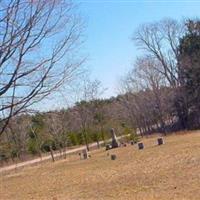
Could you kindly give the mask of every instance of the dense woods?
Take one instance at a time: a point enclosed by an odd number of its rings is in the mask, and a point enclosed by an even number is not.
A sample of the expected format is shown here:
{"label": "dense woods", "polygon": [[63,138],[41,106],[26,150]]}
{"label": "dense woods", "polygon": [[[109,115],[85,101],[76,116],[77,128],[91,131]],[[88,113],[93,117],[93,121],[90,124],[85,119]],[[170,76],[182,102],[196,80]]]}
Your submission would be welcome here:
{"label": "dense woods", "polygon": [[[62,34],[63,38],[46,58],[35,59],[31,63],[29,54],[35,58],[35,46],[40,44],[45,45],[42,40],[55,33],[50,32],[58,29],[57,24],[48,24],[52,13],[60,11],[53,0],[49,5],[45,5],[43,0],[37,5],[27,4],[27,13],[30,9],[32,14],[25,13],[28,17],[28,21],[24,19],[20,27],[16,27],[8,21],[23,20],[17,14],[22,8],[18,1],[11,1],[11,5],[5,5],[4,15],[0,22],[4,24],[0,29],[4,29],[4,35],[0,35],[1,44],[0,51],[1,85],[0,92],[1,102],[7,102],[1,105],[1,121],[0,160],[3,162],[8,160],[23,159],[29,154],[42,156],[44,152],[50,152],[54,161],[53,153],[56,149],[64,158],[67,147],[84,144],[89,151],[89,143],[96,142],[98,147],[100,141],[107,142],[110,137],[110,128],[114,127],[118,135],[129,135],[132,139],[136,133],[142,136],[158,132],[165,135],[172,131],[187,129],[200,129],[200,23],[198,19],[180,22],[170,19],[165,19],[158,22],[143,24],[134,32],[132,41],[138,48],[142,56],[137,58],[131,70],[122,77],[118,96],[107,99],[100,98],[103,90],[99,81],[83,81],[83,87],[79,89],[79,97],[76,103],[67,108],[63,105],[64,109],[45,112],[30,113],[28,109],[31,105],[46,96],[59,87],[65,82],[69,83],[71,79],[77,72],[83,60],[70,60],[71,52],[80,36],[80,25],[70,13],[72,7],[68,4],[67,17],[71,16],[67,21],[66,28]],[[10,73],[8,65],[12,59],[14,68]],[[56,65],[61,63],[60,59],[67,56],[63,66]],[[60,15],[56,22],[61,20],[64,15]],[[41,24],[41,18],[45,24]],[[19,52],[15,52],[18,48]]]}

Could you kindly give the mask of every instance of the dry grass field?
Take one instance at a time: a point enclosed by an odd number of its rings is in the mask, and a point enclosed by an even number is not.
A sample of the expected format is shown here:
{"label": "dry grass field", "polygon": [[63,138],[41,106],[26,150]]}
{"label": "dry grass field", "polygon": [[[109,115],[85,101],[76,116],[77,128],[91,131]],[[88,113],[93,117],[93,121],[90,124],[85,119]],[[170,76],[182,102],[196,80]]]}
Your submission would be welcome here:
{"label": "dry grass field", "polygon": [[200,131],[190,133],[177,135],[172,135],[164,138],[166,143],[165,145],[159,146],[156,145],[156,137],[144,139],[145,149],[139,151],[136,146],[129,146],[111,150],[109,154],[116,153],[117,159],[112,161],[105,151],[101,150],[93,151],[89,160],[79,160],[79,157],[74,155],[65,160],[58,161],[54,163],[49,162],[27,167],[16,171],[8,172],[0,174],[0,200],[29,200],[33,199],[40,200],[112,200],[169,200],[200,200]]}

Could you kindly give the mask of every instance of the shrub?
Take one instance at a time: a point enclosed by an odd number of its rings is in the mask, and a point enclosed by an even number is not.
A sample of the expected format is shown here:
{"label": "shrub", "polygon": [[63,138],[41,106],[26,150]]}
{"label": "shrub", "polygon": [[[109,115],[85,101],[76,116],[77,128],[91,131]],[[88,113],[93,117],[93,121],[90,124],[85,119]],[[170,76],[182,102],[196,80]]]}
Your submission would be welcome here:
{"label": "shrub", "polygon": [[80,140],[81,139],[77,138],[81,136],[76,133],[72,132],[68,134],[69,145],[72,146],[79,145],[80,144]]}
{"label": "shrub", "polygon": [[34,155],[38,153],[39,153],[39,149],[37,143],[38,142],[34,139],[29,139],[28,143],[27,147],[28,145],[28,152],[29,152]]}
{"label": "shrub", "polygon": [[129,139],[135,143],[139,142],[140,138],[138,137],[140,136],[135,133],[137,132],[132,132],[129,137],[131,138]]}

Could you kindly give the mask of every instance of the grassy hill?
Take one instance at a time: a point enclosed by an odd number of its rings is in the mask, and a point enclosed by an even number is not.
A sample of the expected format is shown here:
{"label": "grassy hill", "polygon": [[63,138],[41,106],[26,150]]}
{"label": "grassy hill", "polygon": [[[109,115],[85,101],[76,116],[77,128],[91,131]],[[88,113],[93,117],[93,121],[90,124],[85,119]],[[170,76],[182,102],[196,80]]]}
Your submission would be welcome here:
{"label": "grassy hill", "polygon": [[117,159],[113,162],[103,149],[91,152],[91,158],[87,160],[80,160],[78,155],[71,155],[65,160],[58,161],[54,163],[49,162],[40,164],[36,166],[31,166],[15,171],[4,173],[0,175],[0,199],[5,200],[27,200],[31,199],[38,200],[79,200],[83,199],[92,200],[108,200],[115,199],[122,200],[126,199],[135,200],[167,200],[171,199],[176,200],[200,200],[200,131],[190,132],[191,133],[178,134],[164,137],[166,144],[161,146],[156,145],[156,137],[142,139],[145,145],[145,149],[139,151],[136,146],[129,146],[111,150],[108,154],[117,154]]}

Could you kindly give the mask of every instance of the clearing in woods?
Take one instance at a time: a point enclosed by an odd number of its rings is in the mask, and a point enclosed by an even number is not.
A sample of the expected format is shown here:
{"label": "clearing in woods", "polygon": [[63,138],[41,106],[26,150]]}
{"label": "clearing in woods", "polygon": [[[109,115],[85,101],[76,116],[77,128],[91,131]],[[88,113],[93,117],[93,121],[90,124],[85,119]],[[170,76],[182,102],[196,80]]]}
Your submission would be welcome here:
{"label": "clearing in woods", "polygon": [[79,160],[78,154],[69,156],[67,160],[63,160],[53,163],[49,162],[27,167],[13,171],[2,173],[0,175],[0,199],[5,200],[28,200],[32,199],[37,200],[100,200],[114,199],[123,200],[129,199],[130,200],[167,200],[171,199],[176,200],[200,200],[200,130],[186,134],[178,135],[172,135],[164,138],[166,145],[156,146],[156,137],[143,139],[145,146],[145,150],[138,150],[136,146],[129,146],[111,150],[110,154],[114,153],[118,157],[113,162],[104,150],[99,150],[91,152],[91,158],[87,160]]}

